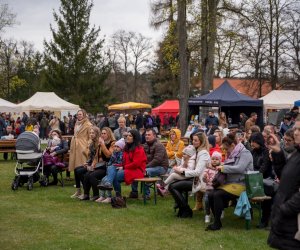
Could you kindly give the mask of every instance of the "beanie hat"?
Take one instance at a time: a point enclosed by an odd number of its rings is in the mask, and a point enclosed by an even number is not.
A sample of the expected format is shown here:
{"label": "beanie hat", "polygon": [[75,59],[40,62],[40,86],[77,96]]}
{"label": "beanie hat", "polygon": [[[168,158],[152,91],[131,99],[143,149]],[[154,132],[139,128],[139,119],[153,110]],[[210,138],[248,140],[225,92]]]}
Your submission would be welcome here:
{"label": "beanie hat", "polygon": [[125,142],[124,138],[122,138],[116,142],[115,145],[122,149],[123,150],[125,146]]}
{"label": "beanie hat", "polygon": [[216,151],[215,150],[212,154],[211,158],[215,157],[219,159],[221,161],[222,158],[222,154],[220,152]]}
{"label": "beanie hat", "polygon": [[191,145],[188,146],[183,149],[183,153],[189,156],[193,156],[196,152],[195,148]]}
{"label": "beanie hat", "polygon": [[211,144],[213,148],[214,147],[216,146],[216,139],[214,135],[210,135],[209,134],[208,139],[209,144]]}

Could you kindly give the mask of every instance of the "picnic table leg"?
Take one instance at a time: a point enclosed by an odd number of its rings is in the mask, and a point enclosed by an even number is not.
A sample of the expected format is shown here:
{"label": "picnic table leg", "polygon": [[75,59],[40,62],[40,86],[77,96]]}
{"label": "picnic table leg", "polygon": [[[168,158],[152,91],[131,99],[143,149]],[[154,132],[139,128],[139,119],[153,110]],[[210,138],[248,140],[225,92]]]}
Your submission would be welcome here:
{"label": "picnic table leg", "polygon": [[153,187],[154,193],[154,202],[156,206],[157,200],[156,187],[156,182],[155,182],[151,185],[155,186]]}
{"label": "picnic table leg", "polygon": [[143,195],[144,205],[146,205],[146,184],[143,182],[141,182],[141,183],[143,190]]}

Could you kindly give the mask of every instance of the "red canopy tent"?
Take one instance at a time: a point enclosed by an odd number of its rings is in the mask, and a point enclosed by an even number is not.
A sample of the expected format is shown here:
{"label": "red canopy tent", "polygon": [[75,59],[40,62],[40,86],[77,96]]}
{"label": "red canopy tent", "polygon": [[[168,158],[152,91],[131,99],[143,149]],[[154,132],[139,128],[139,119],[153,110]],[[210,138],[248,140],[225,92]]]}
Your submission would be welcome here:
{"label": "red canopy tent", "polygon": [[177,100],[167,100],[159,106],[155,108],[152,109],[151,113],[155,115],[159,115],[162,122],[162,125],[164,125],[164,117],[167,113],[168,116],[174,116],[172,117],[176,118],[176,116],[179,112],[179,101]]}

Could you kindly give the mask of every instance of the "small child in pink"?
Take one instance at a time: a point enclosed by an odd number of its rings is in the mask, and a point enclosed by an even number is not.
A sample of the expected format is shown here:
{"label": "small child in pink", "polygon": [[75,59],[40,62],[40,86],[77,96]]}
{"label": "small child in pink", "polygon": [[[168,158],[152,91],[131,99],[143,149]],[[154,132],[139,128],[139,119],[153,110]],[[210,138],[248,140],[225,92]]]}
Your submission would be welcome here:
{"label": "small child in pink", "polygon": [[[183,149],[183,155],[180,166],[178,167],[185,169],[192,170],[194,169],[196,152],[195,148],[191,145],[189,145]],[[177,173],[173,172],[174,173],[170,173],[170,174],[166,180],[164,181],[162,185],[158,184],[157,185],[157,190],[159,195],[164,196],[168,193],[168,185],[175,181],[185,179],[186,177]]]}
{"label": "small child in pink", "polygon": [[206,191],[204,195],[205,209],[206,213],[205,218],[205,223],[209,223],[210,221],[210,206],[208,196],[209,192],[210,192],[214,189],[212,185],[212,181],[217,173],[218,171],[216,168],[216,167],[221,165],[222,155],[220,152],[216,151],[215,150],[212,154],[211,159],[211,163],[204,171],[203,178],[206,184]]}

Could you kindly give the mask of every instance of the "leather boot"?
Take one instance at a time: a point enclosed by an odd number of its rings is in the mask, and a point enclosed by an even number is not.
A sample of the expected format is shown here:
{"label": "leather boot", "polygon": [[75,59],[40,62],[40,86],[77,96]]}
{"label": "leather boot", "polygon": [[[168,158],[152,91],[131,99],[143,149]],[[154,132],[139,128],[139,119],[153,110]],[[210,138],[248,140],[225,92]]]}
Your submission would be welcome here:
{"label": "leather boot", "polygon": [[203,202],[202,204],[203,197],[203,193],[199,191],[196,193],[196,202],[195,207],[191,210],[196,211],[204,210],[203,209]]}

